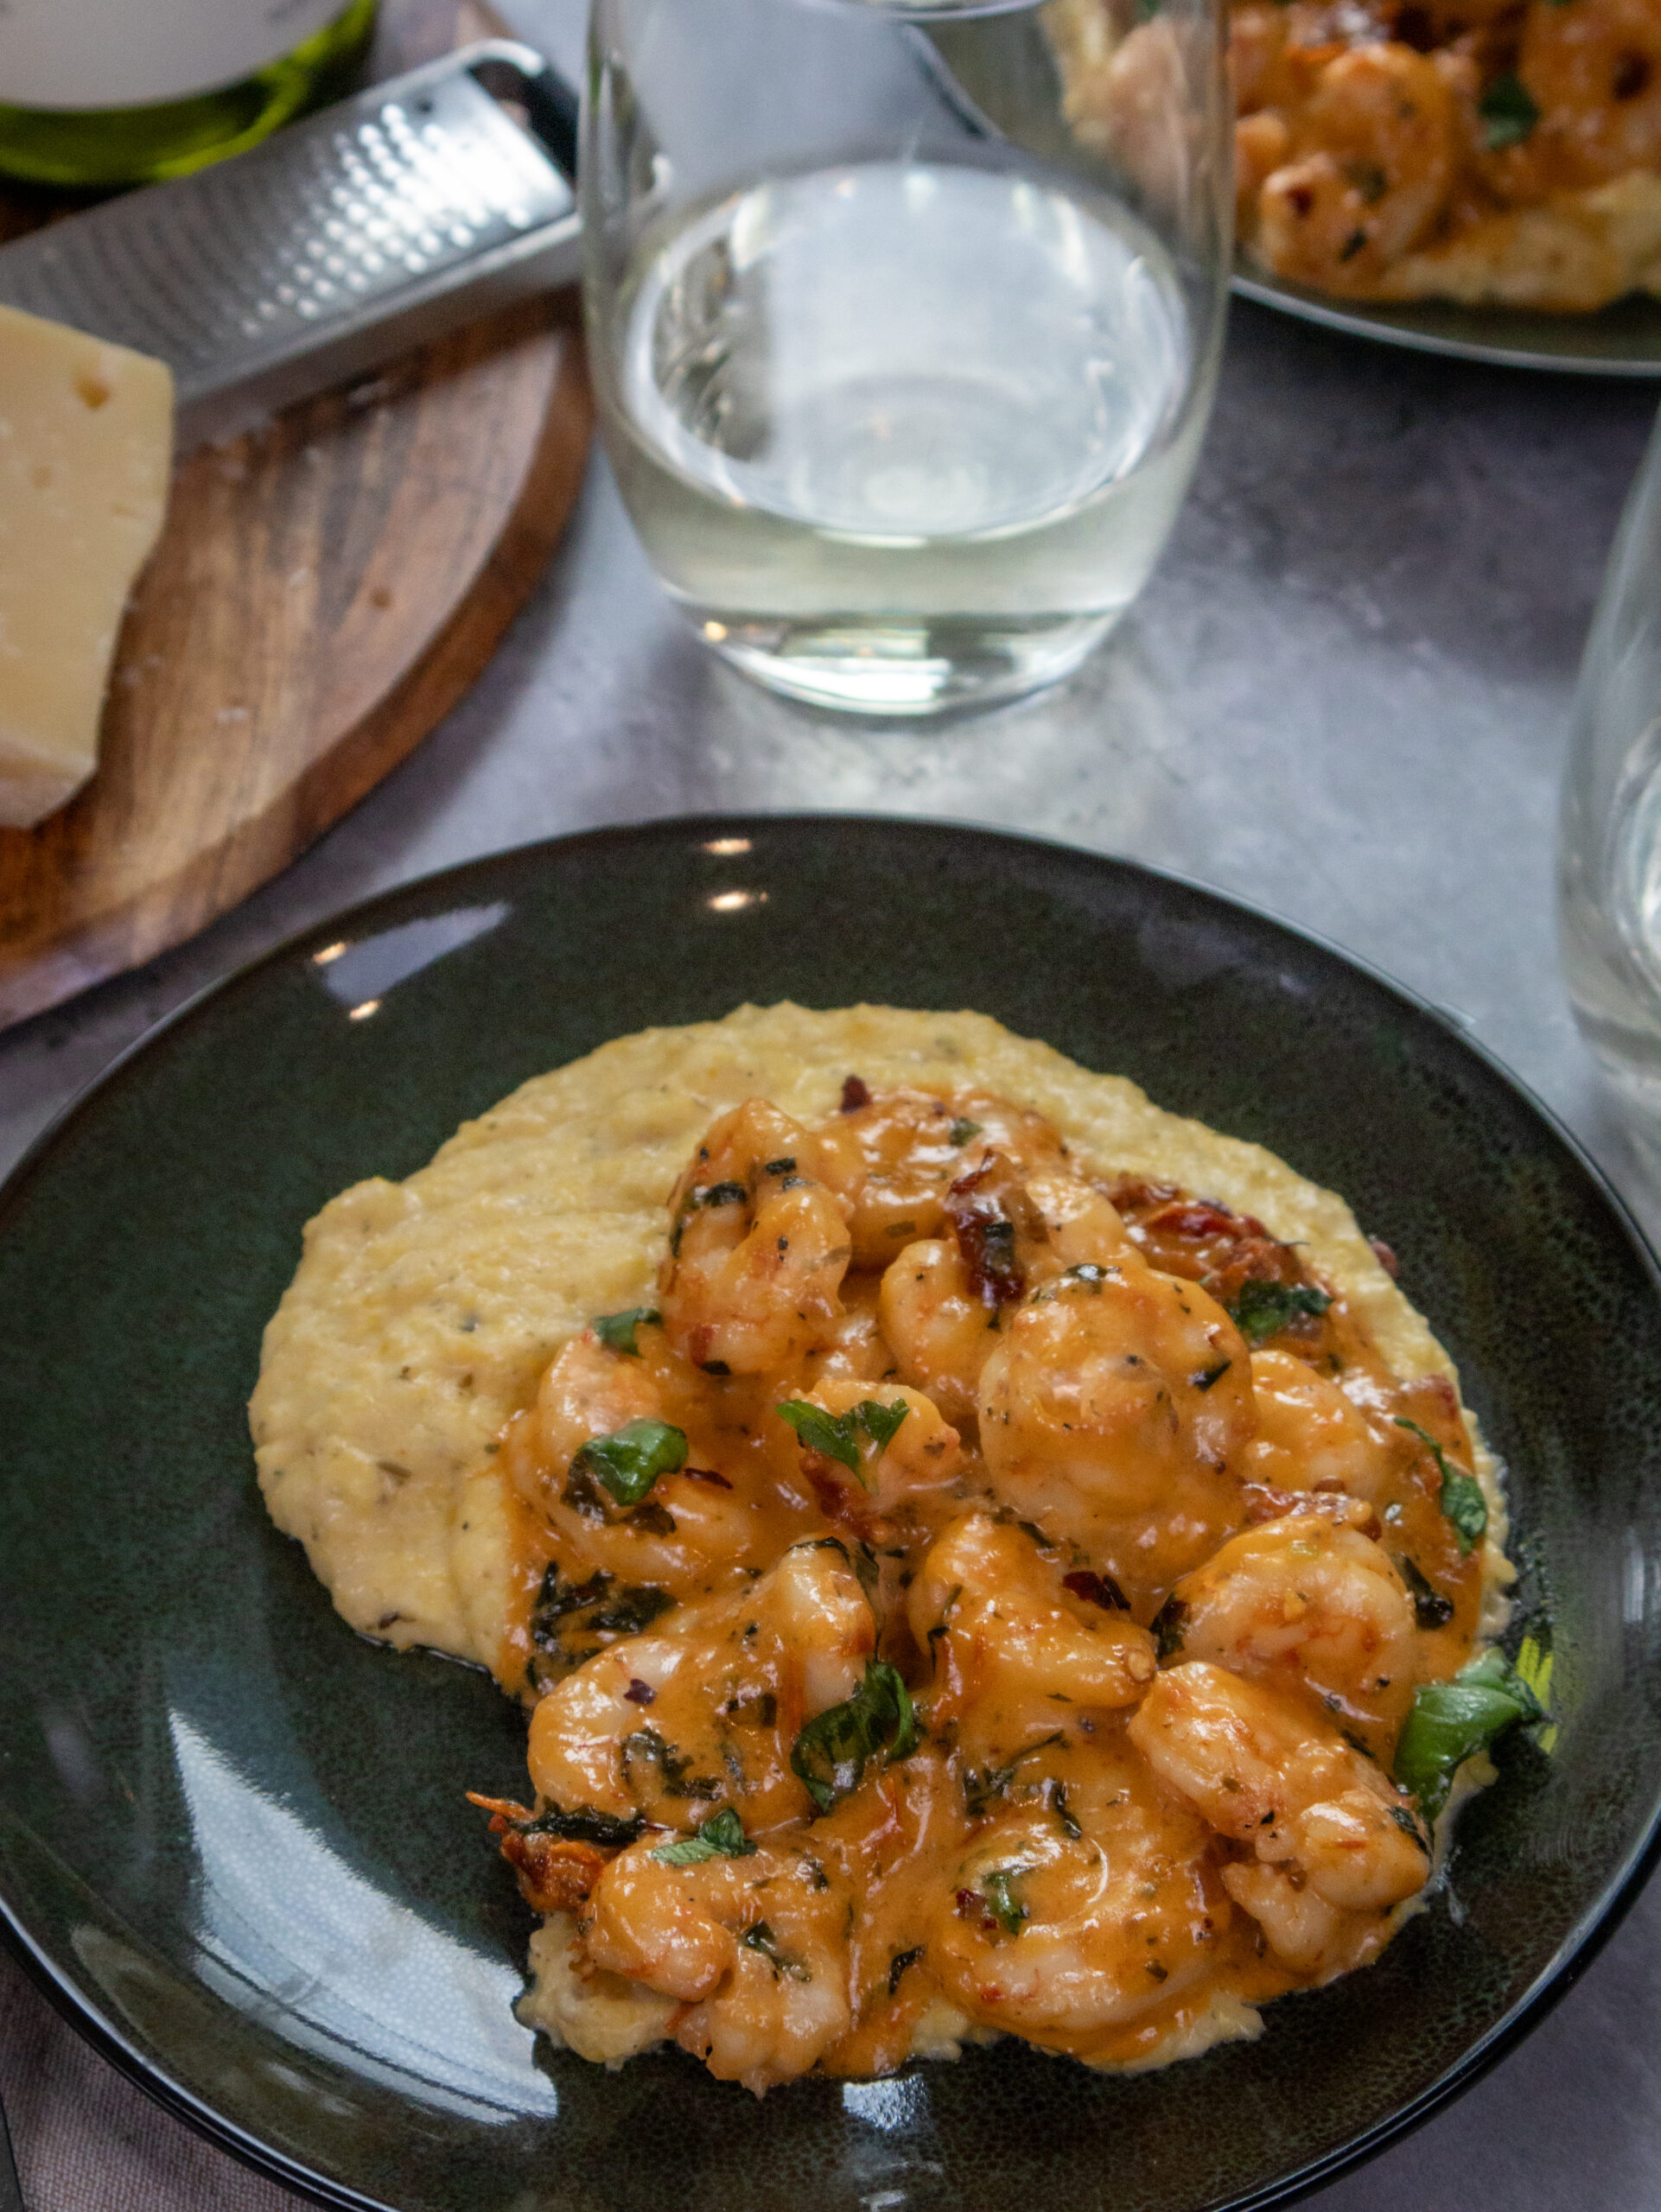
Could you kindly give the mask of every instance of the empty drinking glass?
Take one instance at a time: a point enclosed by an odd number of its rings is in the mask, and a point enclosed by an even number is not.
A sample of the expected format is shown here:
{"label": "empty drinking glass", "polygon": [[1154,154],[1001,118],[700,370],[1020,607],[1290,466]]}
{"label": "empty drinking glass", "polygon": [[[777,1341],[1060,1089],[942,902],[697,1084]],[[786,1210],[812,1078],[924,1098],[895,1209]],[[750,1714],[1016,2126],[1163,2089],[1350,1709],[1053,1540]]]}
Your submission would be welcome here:
{"label": "empty drinking glass", "polygon": [[1631,493],[1615,540],[1582,664],[1562,801],[1559,853],[1560,934],[1568,984],[1581,1027],[1620,1098],[1648,1156],[1661,1164],[1661,428],[1658,425]]}
{"label": "empty drinking glass", "polygon": [[625,500],[660,578],[703,637],[731,662],[776,689],[830,706],[913,715],[1013,695],[1064,676],[1136,599],[1163,545],[1190,478],[1209,409],[1224,320],[1231,224],[1228,117],[1218,0],[595,0],[582,162],[589,332],[605,435]]}

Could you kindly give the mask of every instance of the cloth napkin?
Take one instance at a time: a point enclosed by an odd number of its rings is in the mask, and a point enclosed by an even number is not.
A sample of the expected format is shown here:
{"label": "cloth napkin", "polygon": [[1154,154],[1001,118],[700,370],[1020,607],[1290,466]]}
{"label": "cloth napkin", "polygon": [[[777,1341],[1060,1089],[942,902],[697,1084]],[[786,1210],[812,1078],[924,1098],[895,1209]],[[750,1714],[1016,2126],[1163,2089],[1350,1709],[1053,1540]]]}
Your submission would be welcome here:
{"label": "cloth napkin", "polygon": [[243,2167],[174,2119],[93,2051],[41,1997],[10,1955],[0,1949],[0,2083],[28,2212],[305,2212],[304,2201]]}

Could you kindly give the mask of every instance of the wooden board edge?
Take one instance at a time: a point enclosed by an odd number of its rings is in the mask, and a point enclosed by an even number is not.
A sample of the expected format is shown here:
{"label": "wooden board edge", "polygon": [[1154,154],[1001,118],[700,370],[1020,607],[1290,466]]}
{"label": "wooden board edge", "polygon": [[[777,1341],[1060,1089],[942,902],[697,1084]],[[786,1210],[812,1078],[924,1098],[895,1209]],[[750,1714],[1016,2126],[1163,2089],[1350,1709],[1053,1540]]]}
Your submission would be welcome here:
{"label": "wooden board edge", "polygon": [[[0,1031],[27,1020],[187,941],[290,865],[417,748],[468,689],[539,581],[563,534],[582,482],[591,443],[594,409],[574,296],[563,296],[554,314],[562,351],[538,443],[508,521],[459,595],[453,614],[401,677],[320,761],[260,813],[238,822],[219,844],[195,855],[176,875],[88,921],[52,949],[10,963],[0,957]],[[570,435],[573,420],[584,427],[580,442]]]}

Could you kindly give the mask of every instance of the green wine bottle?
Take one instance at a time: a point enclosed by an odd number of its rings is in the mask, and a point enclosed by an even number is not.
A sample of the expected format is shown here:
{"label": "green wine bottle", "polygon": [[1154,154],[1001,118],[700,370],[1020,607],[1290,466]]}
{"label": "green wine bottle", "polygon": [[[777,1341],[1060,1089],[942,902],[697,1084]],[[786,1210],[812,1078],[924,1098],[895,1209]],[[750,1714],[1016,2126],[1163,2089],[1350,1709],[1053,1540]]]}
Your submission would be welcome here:
{"label": "green wine bottle", "polygon": [[56,189],[105,190],[181,174],[252,145],[300,114],[348,92],[368,52],[378,0],[10,0],[0,7],[0,175]]}

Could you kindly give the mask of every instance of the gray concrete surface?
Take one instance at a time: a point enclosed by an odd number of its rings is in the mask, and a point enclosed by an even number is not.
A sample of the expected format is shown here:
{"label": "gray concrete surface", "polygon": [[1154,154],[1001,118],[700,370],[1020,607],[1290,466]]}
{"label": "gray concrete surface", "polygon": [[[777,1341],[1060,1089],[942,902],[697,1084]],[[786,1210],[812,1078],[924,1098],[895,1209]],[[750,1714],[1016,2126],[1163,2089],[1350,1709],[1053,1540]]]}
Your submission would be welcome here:
{"label": "gray concrete surface", "polygon": [[[409,763],[284,875],[191,945],[0,1039],[0,1166],[148,1024],[239,962],[346,902],[474,854],[593,824],[716,808],[875,810],[954,817],[1038,831],[1189,873],[1321,932],[1453,1011],[1556,1111],[1654,1217],[1572,1025],[1556,963],[1550,887],[1555,800],[1575,665],[1617,512],[1655,410],[1657,389],[1486,370],[1369,346],[1237,305],[1216,416],[1192,496],[1147,596],[1108,647],[1060,692],[961,726],[928,732],[850,728],[770,701],[711,663],[660,598],[633,543],[604,462],[596,458],[565,545],[483,681]],[[1661,2202],[1661,1900],[1651,1892],[1538,2032],[1453,2110],[1317,2199],[1322,2212],[1619,2212]],[[521,0],[508,13],[570,54],[575,0]]]}

